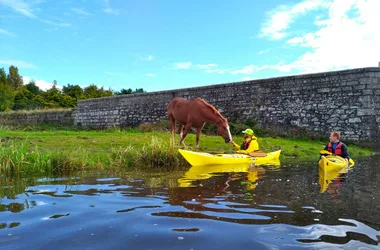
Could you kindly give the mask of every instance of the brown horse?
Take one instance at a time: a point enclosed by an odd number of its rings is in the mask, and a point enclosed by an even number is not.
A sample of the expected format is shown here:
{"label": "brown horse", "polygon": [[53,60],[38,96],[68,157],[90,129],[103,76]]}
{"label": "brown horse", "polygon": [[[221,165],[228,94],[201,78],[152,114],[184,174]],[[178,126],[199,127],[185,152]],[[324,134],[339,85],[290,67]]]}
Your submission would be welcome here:
{"label": "brown horse", "polygon": [[167,109],[168,111],[168,118],[170,122],[171,130],[171,136],[170,143],[172,147],[174,143],[175,137],[176,122],[180,123],[179,124],[178,132],[181,138],[179,143],[183,146],[185,146],[184,141],[185,137],[189,132],[192,127],[196,127],[196,147],[198,148],[199,144],[199,140],[201,132],[206,122],[210,123],[216,126],[218,135],[222,136],[227,144],[232,141],[232,139],[227,119],[222,116],[214,107],[201,98],[197,98],[192,100],[188,100],[179,97],[175,97],[168,105]]}

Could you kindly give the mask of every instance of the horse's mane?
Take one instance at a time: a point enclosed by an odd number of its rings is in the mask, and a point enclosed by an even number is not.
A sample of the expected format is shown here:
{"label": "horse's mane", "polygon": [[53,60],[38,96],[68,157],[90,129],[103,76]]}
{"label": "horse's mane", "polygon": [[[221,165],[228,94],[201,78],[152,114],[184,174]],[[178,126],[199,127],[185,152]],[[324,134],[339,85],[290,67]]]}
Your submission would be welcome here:
{"label": "horse's mane", "polygon": [[225,119],[216,108],[212,105],[206,102],[205,100],[201,98],[196,98],[199,100],[206,106],[210,109],[211,109],[213,113],[217,115],[220,119],[221,117],[221,120],[226,121],[226,117]]}

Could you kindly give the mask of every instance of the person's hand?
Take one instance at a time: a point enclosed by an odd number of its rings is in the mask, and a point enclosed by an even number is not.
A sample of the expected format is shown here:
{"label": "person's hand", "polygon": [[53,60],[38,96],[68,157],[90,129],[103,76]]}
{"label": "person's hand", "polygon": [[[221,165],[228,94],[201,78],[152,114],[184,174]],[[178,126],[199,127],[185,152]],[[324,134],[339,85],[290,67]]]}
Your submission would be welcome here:
{"label": "person's hand", "polygon": [[234,141],[231,140],[229,143],[234,145],[235,144]]}

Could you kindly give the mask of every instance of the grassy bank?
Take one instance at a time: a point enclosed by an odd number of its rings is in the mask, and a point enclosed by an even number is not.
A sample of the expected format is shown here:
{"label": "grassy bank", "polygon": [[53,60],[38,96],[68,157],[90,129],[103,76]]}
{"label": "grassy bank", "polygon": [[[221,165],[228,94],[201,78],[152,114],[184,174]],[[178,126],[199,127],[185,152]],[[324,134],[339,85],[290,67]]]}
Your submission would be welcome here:
{"label": "grassy bank", "polygon": [[[118,130],[96,131],[77,130],[70,128],[42,127],[38,129],[30,127],[15,130],[3,127],[0,131],[0,173],[7,174],[26,172],[37,172],[41,173],[71,169],[96,168],[135,167],[155,167],[171,169],[178,166],[188,166],[177,150],[169,147],[169,132],[143,132],[138,129],[123,131]],[[264,151],[271,151],[282,149],[281,161],[295,160],[306,161],[316,161],[319,156],[319,150],[323,148],[325,142],[308,140],[271,138],[262,136],[259,140],[260,149]],[[224,143],[222,137],[201,135],[199,151],[216,152],[233,152],[232,145]],[[370,150],[351,145],[349,146],[350,154],[354,158],[371,154]],[[189,134],[185,141],[188,148],[195,150],[195,134]],[[240,136],[233,136],[234,141],[239,142],[244,138]],[[179,135],[175,135],[178,144]]]}

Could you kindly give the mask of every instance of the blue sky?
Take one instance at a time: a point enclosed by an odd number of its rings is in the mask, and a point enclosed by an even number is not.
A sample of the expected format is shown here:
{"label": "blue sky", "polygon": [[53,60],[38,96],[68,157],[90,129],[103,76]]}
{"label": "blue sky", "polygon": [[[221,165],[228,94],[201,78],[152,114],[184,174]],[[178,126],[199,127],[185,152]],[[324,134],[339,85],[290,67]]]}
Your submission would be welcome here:
{"label": "blue sky", "polygon": [[53,80],[58,80],[58,85],[75,84],[85,86],[93,83],[116,90],[123,88],[143,88],[148,91],[180,88],[304,73],[308,73],[358,67],[377,66],[380,59],[380,32],[378,28],[380,0],[323,0],[287,1],[275,0],[267,1],[251,0],[229,1],[217,0],[197,1],[149,0],[0,0],[0,67],[8,68],[10,64],[18,66],[24,81],[35,80],[43,88],[48,88]]}

